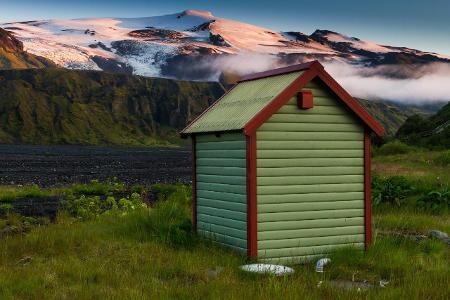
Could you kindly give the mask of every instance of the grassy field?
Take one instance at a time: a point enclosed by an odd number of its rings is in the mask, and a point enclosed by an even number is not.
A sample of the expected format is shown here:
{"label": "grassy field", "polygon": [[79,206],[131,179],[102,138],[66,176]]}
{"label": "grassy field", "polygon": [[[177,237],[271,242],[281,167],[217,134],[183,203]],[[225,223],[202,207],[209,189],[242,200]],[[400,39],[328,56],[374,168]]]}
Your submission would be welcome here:
{"label": "grassy field", "polygon": [[[381,203],[374,208],[374,245],[365,253],[348,248],[330,255],[332,262],[323,274],[314,272],[314,263],[294,266],[295,275],[282,277],[248,274],[239,270],[240,265],[247,263],[245,258],[190,234],[190,188],[185,186],[153,186],[149,192],[139,187],[126,188],[117,183],[94,183],[90,185],[77,185],[61,190],[41,190],[35,187],[31,194],[44,193],[69,197],[69,201],[53,223],[37,222],[23,233],[4,235],[0,244],[0,299],[199,299],[448,299],[450,295],[450,251],[447,245],[439,241],[427,238],[416,240],[416,236],[426,235],[428,230],[437,229],[450,233],[450,218],[447,212],[430,211],[414,203],[432,191],[448,188],[449,167],[437,160],[444,152],[414,153],[374,157],[374,169],[380,183]],[[383,186],[392,175],[403,175],[408,189],[398,191],[396,184],[386,190],[398,193],[400,204],[390,203]],[[22,226],[28,219],[9,213],[0,224],[0,229],[10,226]],[[26,194],[21,188],[2,187],[0,197],[6,196],[11,201]],[[148,198],[148,194],[158,195],[159,201],[149,209],[142,206],[142,199]],[[361,288],[344,288],[350,281]],[[380,286],[380,280],[390,282],[384,287]]]}

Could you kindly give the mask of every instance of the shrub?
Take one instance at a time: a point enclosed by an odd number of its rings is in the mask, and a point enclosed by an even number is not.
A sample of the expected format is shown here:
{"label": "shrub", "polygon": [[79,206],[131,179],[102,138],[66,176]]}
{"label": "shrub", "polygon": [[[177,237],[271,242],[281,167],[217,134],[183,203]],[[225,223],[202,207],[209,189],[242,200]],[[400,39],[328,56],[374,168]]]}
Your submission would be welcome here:
{"label": "shrub", "polygon": [[421,197],[417,202],[417,207],[430,211],[435,214],[444,213],[448,213],[450,210],[450,188],[442,188],[444,189],[429,192],[429,193]]}
{"label": "shrub", "polygon": [[87,184],[74,184],[70,187],[69,191],[74,194],[93,195],[108,195],[114,193],[120,193],[125,191],[125,185],[120,182],[119,183],[115,177],[111,181],[101,182],[97,180],[93,180]]}
{"label": "shrub", "polygon": [[134,192],[131,196],[117,200],[112,196],[105,197],[95,196],[89,196],[81,195],[78,199],[72,195],[69,195],[66,200],[62,201],[62,209],[72,216],[81,219],[91,219],[99,216],[105,213],[114,213],[119,212],[122,214],[147,206],[142,201],[140,195]]}
{"label": "shrub", "polygon": [[372,181],[372,199],[374,205],[378,205],[382,203],[386,203],[395,204],[398,206],[400,206],[405,198],[406,198],[412,189],[410,182],[403,176],[392,176],[385,178],[380,178],[375,175]]}
{"label": "shrub", "polygon": [[154,193],[156,189],[161,192],[154,207],[149,210],[148,213],[138,212],[132,216],[134,217],[128,220],[123,229],[123,234],[128,237],[133,237],[142,241],[158,241],[173,247],[189,247],[194,245],[195,239],[191,229],[192,223],[191,223],[190,192],[190,187],[182,185],[158,185],[151,187]]}
{"label": "shrub", "polygon": [[434,160],[435,164],[444,166],[445,167],[450,166],[450,151],[446,151],[437,156]]}
{"label": "shrub", "polygon": [[0,204],[0,216],[1,214],[5,214],[7,213],[14,208],[13,207],[11,204],[7,203],[5,204]]}
{"label": "shrub", "polygon": [[414,150],[415,148],[403,143],[399,141],[392,141],[394,142],[389,142],[380,147],[377,152],[378,155],[387,155],[404,154],[408,153]]}
{"label": "shrub", "polygon": [[23,198],[43,198],[48,197],[52,194],[49,190],[45,190],[40,188],[36,185],[33,185],[29,186],[25,186],[20,188],[12,187],[3,187],[0,191],[0,199],[3,201],[12,201],[16,199]]}

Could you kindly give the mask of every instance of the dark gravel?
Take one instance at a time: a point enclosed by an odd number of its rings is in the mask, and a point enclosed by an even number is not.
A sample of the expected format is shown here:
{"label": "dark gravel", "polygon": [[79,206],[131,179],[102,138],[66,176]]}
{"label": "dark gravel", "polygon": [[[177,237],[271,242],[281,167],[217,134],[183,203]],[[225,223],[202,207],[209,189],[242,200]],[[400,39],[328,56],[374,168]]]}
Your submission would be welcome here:
{"label": "dark gravel", "polygon": [[162,148],[120,147],[70,146],[45,146],[23,145],[0,145],[0,185],[36,184],[42,187],[65,185],[73,183],[85,183],[95,179],[104,180],[116,177],[119,181],[129,184],[141,184],[148,185],[156,183],[191,183],[191,160],[189,148],[178,148],[174,149]]}

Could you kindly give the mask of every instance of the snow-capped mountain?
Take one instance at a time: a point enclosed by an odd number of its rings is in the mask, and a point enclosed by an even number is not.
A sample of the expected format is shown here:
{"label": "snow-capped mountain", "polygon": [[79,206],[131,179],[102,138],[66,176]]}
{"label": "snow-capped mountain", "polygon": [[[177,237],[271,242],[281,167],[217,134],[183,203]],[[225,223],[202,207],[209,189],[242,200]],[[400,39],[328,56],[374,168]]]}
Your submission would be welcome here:
{"label": "snow-capped mountain", "polygon": [[[450,62],[450,57],[442,55],[401,47],[386,46],[325,30],[317,30],[310,35],[299,32],[278,32],[265,28],[213,16],[210,12],[187,10],[181,13],[161,16],[138,18],[111,18],[31,21],[0,24],[0,26],[12,33],[21,41],[28,52],[50,59],[58,65],[68,68],[102,70],[117,72],[133,73],[138,75],[200,80],[215,79],[225,70],[238,73],[260,71],[271,66],[298,63],[305,60],[318,59],[324,61],[341,61],[364,66],[375,66],[406,63]],[[245,69],[241,69],[244,61]]]}

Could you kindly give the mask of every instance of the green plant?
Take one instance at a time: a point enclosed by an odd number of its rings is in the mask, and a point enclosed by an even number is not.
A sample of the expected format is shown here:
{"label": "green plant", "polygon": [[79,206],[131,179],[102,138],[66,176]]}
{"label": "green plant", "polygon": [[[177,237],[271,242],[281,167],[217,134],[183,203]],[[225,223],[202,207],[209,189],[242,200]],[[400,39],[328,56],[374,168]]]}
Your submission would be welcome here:
{"label": "green plant", "polygon": [[434,160],[435,163],[437,164],[445,167],[450,166],[450,151],[445,151],[437,156]]}
{"label": "green plant", "polygon": [[113,179],[103,182],[97,180],[93,180],[86,184],[74,184],[69,188],[68,192],[75,194],[94,195],[109,195],[115,193],[123,193],[125,190],[125,185],[117,180],[117,178],[111,178]]}
{"label": "green plant", "polygon": [[442,213],[448,213],[450,210],[450,188],[444,188],[441,190],[432,191],[425,195],[420,198],[417,202],[417,206],[423,209],[428,210],[435,214]]}
{"label": "green plant", "polygon": [[140,213],[134,214],[134,217],[128,225],[124,234],[129,237],[133,236],[140,240],[155,240],[174,247],[188,247],[194,245],[195,239],[192,233],[190,198],[190,187],[182,185],[156,185],[151,188],[154,193],[156,190],[160,192],[155,206],[148,211],[148,213],[144,211]]}
{"label": "green plant", "polygon": [[384,203],[395,204],[399,207],[405,199],[411,191],[412,187],[409,181],[403,176],[392,176],[384,178],[381,178],[375,175],[372,180],[372,198],[374,206]]}
{"label": "green plant", "polygon": [[140,196],[138,193],[134,193],[130,196],[122,198],[118,201],[112,196],[103,197],[97,196],[91,196],[81,195],[78,199],[72,195],[69,195],[62,203],[62,208],[72,216],[81,219],[90,219],[95,218],[105,213],[109,214],[118,212],[125,214],[130,211],[145,207],[147,206],[142,201]]}
{"label": "green plant", "polygon": [[13,207],[11,204],[7,203],[3,204],[0,204],[0,214],[4,213],[8,213]]}
{"label": "green plant", "polygon": [[387,155],[404,154],[408,153],[414,150],[415,148],[403,143],[399,141],[393,141],[385,144],[378,149],[377,152],[378,155]]}
{"label": "green plant", "polygon": [[30,186],[17,187],[11,186],[7,186],[1,187],[0,192],[0,200],[5,201],[12,201],[19,198],[43,198],[51,196],[52,191],[39,188],[37,185],[32,185]]}

